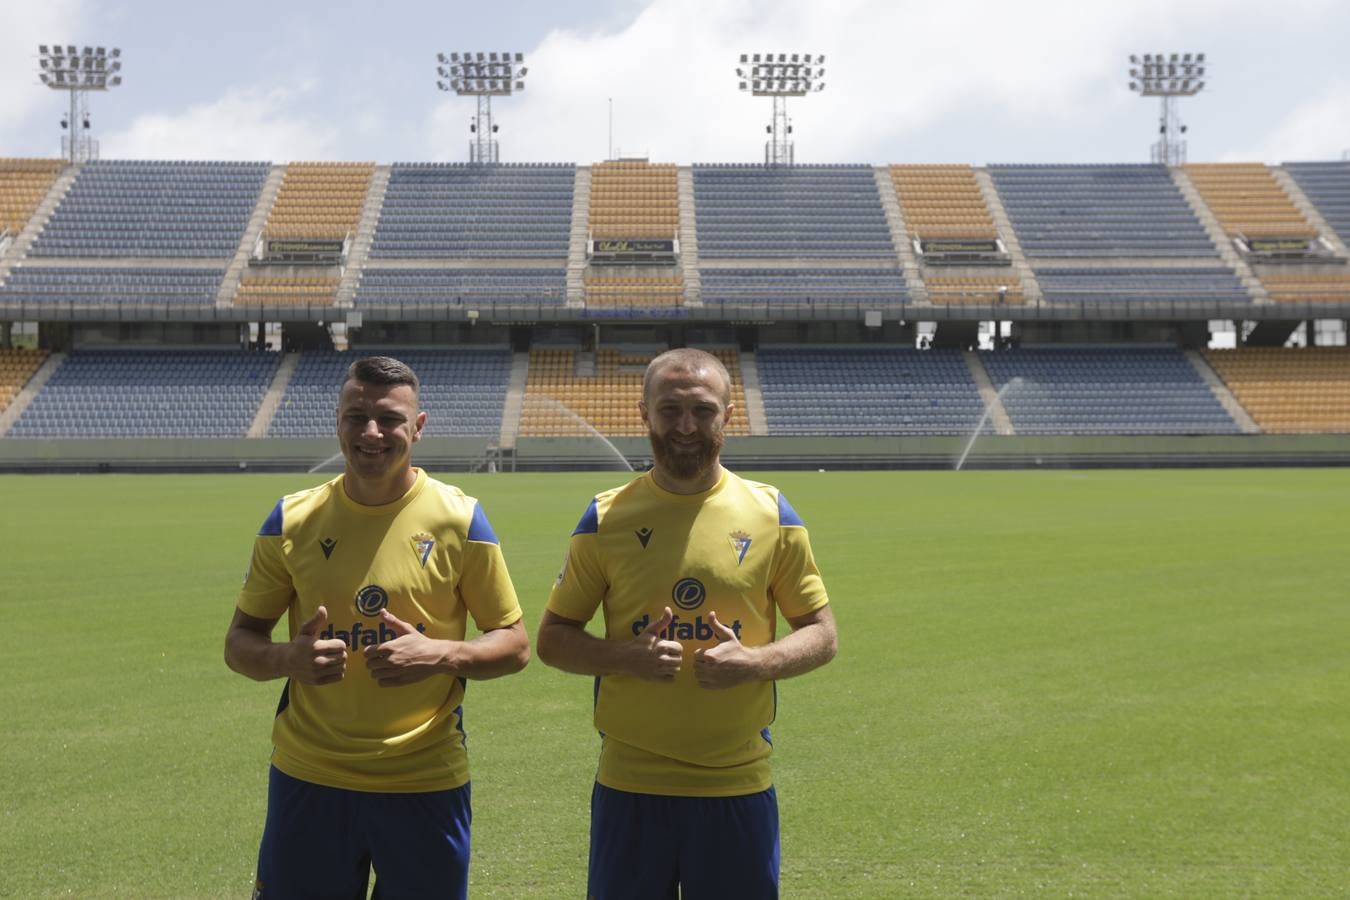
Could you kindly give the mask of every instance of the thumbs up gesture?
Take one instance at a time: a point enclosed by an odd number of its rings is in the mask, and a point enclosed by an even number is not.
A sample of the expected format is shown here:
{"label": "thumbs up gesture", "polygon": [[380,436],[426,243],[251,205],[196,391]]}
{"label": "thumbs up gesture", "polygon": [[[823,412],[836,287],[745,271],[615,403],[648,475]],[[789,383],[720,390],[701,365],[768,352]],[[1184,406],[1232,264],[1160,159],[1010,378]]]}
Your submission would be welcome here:
{"label": "thumbs up gesture", "polygon": [[630,652],[628,670],[630,674],[643,679],[662,682],[673,682],[680,668],[683,654],[683,645],[676,641],[662,640],[661,635],[670,625],[673,620],[672,609],[666,607],[661,618],[652,622],[628,644]]}
{"label": "thumbs up gesture", "polygon": [[287,644],[287,673],[290,678],[308,684],[322,685],[339,681],[344,677],[347,655],[347,643],[337,639],[321,639],[317,636],[327,627],[327,611],[325,606],[320,606],[312,617],[300,625],[297,635]]}
{"label": "thumbs up gesture", "polygon": [[380,613],[384,626],[391,628],[398,636],[382,643],[365,647],[364,652],[369,672],[382,688],[410,684],[447,670],[443,667],[448,663],[448,649],[452,642],[429,638],[410,624],[398,618],[386,608]]}
{"label": "thumbs up gesture", "polygon": [[732,629],[719,621],[715,611],[709,611],[709,622],[719,643],[712,647],[697,649],[694,654],[694,673],[699,685],[706,689],[725,689],[757,678],[754,651],[742,644]]}

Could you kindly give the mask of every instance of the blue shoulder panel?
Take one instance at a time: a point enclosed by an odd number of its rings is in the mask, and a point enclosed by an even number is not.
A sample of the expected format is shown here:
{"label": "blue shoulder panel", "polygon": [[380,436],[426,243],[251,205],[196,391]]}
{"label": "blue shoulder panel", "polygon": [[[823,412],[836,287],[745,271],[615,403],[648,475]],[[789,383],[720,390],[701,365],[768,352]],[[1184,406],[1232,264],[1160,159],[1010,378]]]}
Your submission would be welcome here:
{"label": "blue shoulder panel", "polygon": [[475,503],[474,513],[468,529],[467,540],[486,543],[500,544],[480,504]]}
{"label": "blue shoulder panel", "polygon": [[283,501],[279,500],[261,527],[258,533],[259,536],[281,536],[283,527]]}
{"label": "blue shoulder panel", "polygon": [[574,531],[572,535],[583,534],[592,534],[598,532],[598,513],[596,501],[593,499],[584,513]]}
{"label": "blue shoulder panel", "polygon": [[792,526],[805,527],[803,522],[782,493],[780,492],[778,496],[779,522],[780,526]]}

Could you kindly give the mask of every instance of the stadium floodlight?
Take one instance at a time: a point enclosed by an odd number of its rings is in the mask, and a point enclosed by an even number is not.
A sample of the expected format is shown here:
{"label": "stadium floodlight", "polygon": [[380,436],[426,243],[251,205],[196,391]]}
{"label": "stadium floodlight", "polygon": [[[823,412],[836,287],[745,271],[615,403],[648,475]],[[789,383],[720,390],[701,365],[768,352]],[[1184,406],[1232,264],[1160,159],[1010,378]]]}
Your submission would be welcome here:
{"label": "stadium floodlight", "polygon": [[1154,53],[1134,54],[1129,55],[1129,89],[1144,97],[1160,97],[1161,101],[1159,140],[1151,147],[1151,161],[1167,165],[1182,165],[1186,160],[1186,145],[1183,137],[1187,129],[1181,122],[1177,109],[1177,98],[1194,96],[1204,89],[1205,63],[1206,53]]}
{"label": "stadium floodlight", "polygon": [[492,120],[491,97],[509,96],[524,89],[528,70],[524,65],[524,54],[519,52],[464,52],[450,52],[448,61],[442,53],[437,53],[437,73],[442,77],[436,83],[439,90],[459,95],[477,97],[477,114],[471,125],[471,133],[475,136],[470,145],[470,162],[486,164],[499,162],[499,146],[493,135],[499,130]]}
{"label": "stadium floodlight", "polygon": [[741,67],[736,69],[738,89],[756,96],[772,97],[773,103],[773,119],[767,130],[772,137],[765,147],[765,165],[791,165],[794,160],[793,144],[789,136],[792,130],[786,107],[787,98],[804,96],[822,91],[826,85],[822,80],[825,70],[813,68],[824,61],[824,56],[807,53],[740,54]]}
{"label": "stadium floodlight", "polygon": [[69,95],[69,112],[63,119],[62,153],[72,164],[98,159],[98,142],[88,133],[91,126],[88,98],[88,91],[104,91],[121,85],[122,77],[112,74],[121,70],[121,48],[109,49],[103,46],[84,46],[78,49],[75,45],[39,44],[39,80],[50,89],[66,91]]}

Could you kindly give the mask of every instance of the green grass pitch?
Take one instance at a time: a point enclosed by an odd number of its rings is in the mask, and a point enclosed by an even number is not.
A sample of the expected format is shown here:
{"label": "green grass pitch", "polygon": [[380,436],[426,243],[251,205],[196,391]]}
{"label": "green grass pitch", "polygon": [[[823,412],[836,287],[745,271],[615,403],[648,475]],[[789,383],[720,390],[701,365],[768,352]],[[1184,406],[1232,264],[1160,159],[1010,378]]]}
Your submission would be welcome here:
{"label": "green grass pitch", "polygon": [[[781,473],[757,476],[781,485],[809,527],[841,627],[840,657],[827,669],[781,684],[775,762],[783,820],[783,896],[804,898],[1001,896],[1196,897],[1343,895],[1350,880],[1350,470],[1137,472]],[[270,720],[281,683],[255,684],[225,669],[221,642],[256,528],[280,494],[320,481],[320,475],[0,477],[0,608],[4,615],[0,896],[247,897],[263,817]],[[465,703],[476,801],[471,897],[582,897],[590,790],[597,753],[589,683],[535,662],[521,676],[471,685]],[[483,501],[506,551],[532,634],[571,530],[592,492],[622,480],[614,473],[447,476]]]}

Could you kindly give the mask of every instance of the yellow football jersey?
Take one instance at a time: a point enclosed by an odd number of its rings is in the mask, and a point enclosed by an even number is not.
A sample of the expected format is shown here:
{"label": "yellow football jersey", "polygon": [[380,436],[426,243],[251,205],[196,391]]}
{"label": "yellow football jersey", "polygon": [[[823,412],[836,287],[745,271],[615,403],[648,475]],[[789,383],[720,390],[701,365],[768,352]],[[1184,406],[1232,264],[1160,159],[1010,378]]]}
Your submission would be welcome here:
{"label": "yellow football jersey", "polygon": [[661,489],[648,473],[594,498],[571,538],[568,555],[548,602],[549,610],[568,619],[587,622],[602,604],[608,640],[631,640],[670,607],[675,617],[664,637],[684,644],[682,668],[673,683],[658,683],[623,675],[597,678],[594,719],[603,739],[597,780],[606,787],[633,792],[691,796],[734,796],[766,790],[771,784],[769,726],[775,715],[776,693],[773,683],[749,683],[723,690],[701,689],[693,674],[694,650],[717,644],[707,617],[711,611],[749,647],[773,642],[778,611],[790,619],[826,606],[828,599],[801,520],[776,488],[725,472],[715,487],[698,495],[676,495]]}
{"label": "yellow football jersey", "polygon": [[282,498],[264,523],[255,541],[250,570],[236,605],[246,614],[271,620],[289,612],[290,636],[324,604],[329,623],[319,637],[348,642],[347,672],[340,682],[319,686],[288,681],[273,728],[275,766],[290,776],[317,784],[364,791],[417,792],[456,788],[469,780],[460,706],[466,683],[460,678],[439,674],[405,686],[380,688],[368,672],[362,649],[396,636],[380,619],[381,608],[436,639],[464,640],[468,614],[480,631],[509,626],[522,616],[496,536],[476,499],[430,478],[419,468],[414,486],[399,501],[381,506],[363,506],[347,497],[341,476],[321,486]]}

